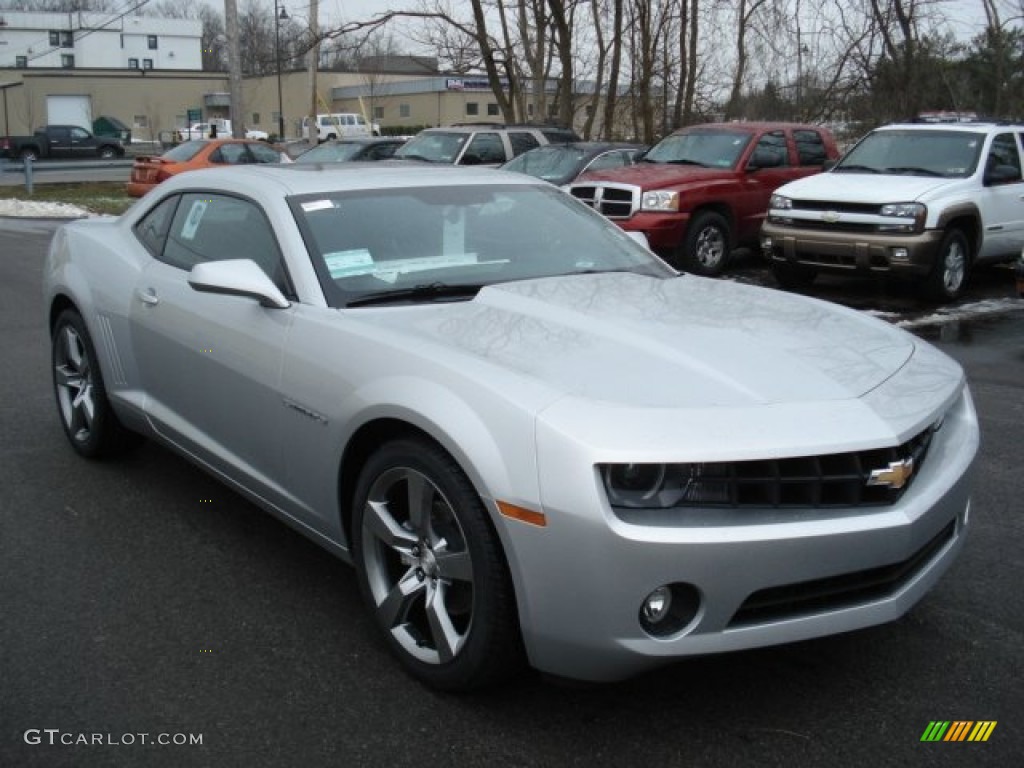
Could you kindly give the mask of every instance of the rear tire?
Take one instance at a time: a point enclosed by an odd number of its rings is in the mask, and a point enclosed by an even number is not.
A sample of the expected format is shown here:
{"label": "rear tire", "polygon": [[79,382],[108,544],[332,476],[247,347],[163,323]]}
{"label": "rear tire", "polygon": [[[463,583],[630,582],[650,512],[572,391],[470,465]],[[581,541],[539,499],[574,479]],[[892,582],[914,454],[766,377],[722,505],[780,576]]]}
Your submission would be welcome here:
{"label": "rear tire", "polygon": [[113,159],[117,154],[114,148],[108,146],[100,149],[99,152],[99,157],[102,159]]}
{"label": "rear tire", "polygon": [[938,302],[947,302],[955,300],[961,296],[966,285],[971,263],[970,245],[965,233],[957,227],[947,230],[938,250],[934,267],[927,277],[924,286],[926,297]]}
{"label": "rear tire", "polygon": [[361,591],[387,644],[411,676],[436,689],[452,691],[472,690],[504,680],[522,666],[521,642],[512,583],[498,540],[481,500],[456,462],[436,444],[411,436],[386,443],[371,456],[361,471],[356,491],[353,524],[353,555]]}
{"label": "rear tire", "polygon": [[97,356],[84,322],[76,311],[69,309],[61,313],[54,327],[52,338],[52,358],[53,380],[59,415],[66,435],[74,450],[84,457],[92,459],[108,458],[121,454],[141,438],[126,428],[119,421],[108,400]]}
{"label": "rear tire", "polygon": [[703,211],[692,218],[687,229],[679,260],[684,269],[695,274],[711,277],[720,275],[727,267],[732,247],[732,236],[729,224],[725,217],[714,211]]}

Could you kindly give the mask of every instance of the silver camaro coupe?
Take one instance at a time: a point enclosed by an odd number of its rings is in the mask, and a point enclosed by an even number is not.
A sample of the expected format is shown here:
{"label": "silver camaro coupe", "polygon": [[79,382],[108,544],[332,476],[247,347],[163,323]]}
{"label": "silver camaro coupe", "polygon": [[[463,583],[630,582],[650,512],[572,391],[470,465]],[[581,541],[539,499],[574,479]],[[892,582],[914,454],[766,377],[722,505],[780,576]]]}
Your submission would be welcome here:
{"label": "silver camaro coupe", "polygon": [[610,222],[541,180],[490,170],[384,166],[378,163],[341,168],[252,166],[188,173],[165,182],[118,219],[76,221],[56,233],[45,266],[45,300],[57,410],[72,447],[88,459],[115,456],[144,434],[180,453],[354,566],[363,594],[388,645],[413,676],[440,689],[469,689],[501,680],[525,663],[563,677],[616,680],[681,657],[770,645],[853,630],[899,618],[934,585],[963,547],[970,511],[969,477],[979,440],[976,416],[961,367],[928,344],[875,318],[805,297],[677,273]]}

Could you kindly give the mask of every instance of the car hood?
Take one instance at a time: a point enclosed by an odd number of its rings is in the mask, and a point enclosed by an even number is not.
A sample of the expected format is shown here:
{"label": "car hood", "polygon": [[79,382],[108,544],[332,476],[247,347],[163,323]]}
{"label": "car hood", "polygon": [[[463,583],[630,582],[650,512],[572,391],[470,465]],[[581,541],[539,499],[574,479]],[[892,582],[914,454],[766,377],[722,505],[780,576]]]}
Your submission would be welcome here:
{"label": "car hood", "polygon": [[902,175],[882,175],[865,173],[827,172],[806,177],[789,183],[778,189],[777,194],[794,198],[833,201],[839,203],[874,203],[913,202],[939,192],[962,181],[958,179],[942,179],[934,177]]}
{"label": "car hood", "polygon": [[585,173],[576,183],[585,183],[599,181],[634,185],[646,190],[670,186],[682,183],[717,180],[733,173],[731,169],[711,169],[698,166],[660,163],[647,163],[641,162],[635,165],[618,169]]}
{"label": "car hood", "polygon": [[406,347],[458,369],[479,365],[501,369],[485,378],[497,382],[516,379],[500,372],[520,374],[541,382],[557,394],[637,407],[729,407],[856,398],[881,384],[905,364],[916,348],[913,337],[882,322],[847,309],[787,293],[686,275],[662,280],[623,272],[531,280],[486,287],[470,302],[353,310],[372,313],[373,323],[390,327]]}

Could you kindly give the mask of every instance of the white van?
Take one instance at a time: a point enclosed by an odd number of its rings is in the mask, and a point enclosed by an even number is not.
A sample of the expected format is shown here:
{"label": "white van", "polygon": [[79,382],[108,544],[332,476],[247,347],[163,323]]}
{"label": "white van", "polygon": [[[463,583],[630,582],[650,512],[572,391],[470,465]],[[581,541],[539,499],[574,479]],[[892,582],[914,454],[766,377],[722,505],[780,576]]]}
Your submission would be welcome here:
{"label": "white van", "polygon": [[[348,138],[380,134],[380,127],[376,124],[368,124],[363,115],[356,113],[331,113],[329,114],[317,114],[316,119],[316,137],[318,142],[339,138]],[[309,122],[310,118],[307,116],[303,118],[303,136],[308,142],[311,138]]]}

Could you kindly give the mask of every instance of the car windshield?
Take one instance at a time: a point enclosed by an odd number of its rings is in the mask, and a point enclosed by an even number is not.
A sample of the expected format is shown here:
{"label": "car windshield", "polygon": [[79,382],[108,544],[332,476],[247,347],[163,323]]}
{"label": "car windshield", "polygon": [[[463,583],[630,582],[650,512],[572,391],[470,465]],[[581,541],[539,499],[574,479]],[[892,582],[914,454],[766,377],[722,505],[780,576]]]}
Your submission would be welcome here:
{"label": "car windshield", "polygon": [[175,162],[187,162],[197,155],[209,142],[202,140],[191,140],[180,144],[163,153],[162,157]]}
{"label": "car windshield", "polygon": [[468,133],[434,131],[423,132],[414,137],[395,153],[395,157],[402,158],[423,160],[440,163],[454,163],[463,146],[469,137]]}
{"label": "car windshield", "polygon": [[985,137],[975,132],[962,130],[928,130],[902,129],[878,131],[868,135],[846,154],[833,170],[837,172],[860,172],[938,176],[960,178],[970,176],[977,166]]}
{"label": "car windshield", "polygon": [[312,148],[295,159],[297,163],[320,163],[341,162],[350,160],[360,152],[364,145],[352,142],[331,142]]}
{"label": "car windshield", "polygon": [[583,151],[570,147],[558,147],[551,146],[534,149],[518,156],[504,165],[502,169],[523,173],[549,181],[557,180],[574,175],[574,171],[582,164],[585,155]]}
{"label": "car windshield", "polygon": [[689,164],[713,168],[733,168],[753,136],[747,132],[727,131],[692,130],[684,133],[673,134],[665,138],[651,149],[642,159],[647,162]]}
{"label": "car windshield", "polygon": [[556,188],[539,185],[491,184],[377,189],[301,196],[289,199],[330,305],[338,307],[373,302],[373,296],[411,294],[403,300],[435,300],[440,297],[472,298],[474,291],[454,290],[555,275],[611,271],[627,271],[666,278],[677,273],[611,223]]}

